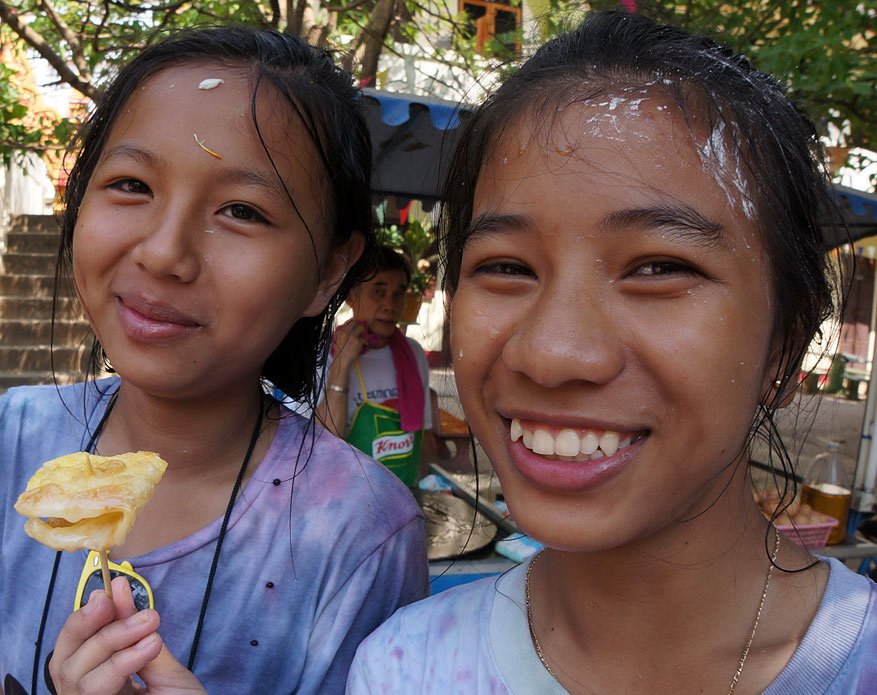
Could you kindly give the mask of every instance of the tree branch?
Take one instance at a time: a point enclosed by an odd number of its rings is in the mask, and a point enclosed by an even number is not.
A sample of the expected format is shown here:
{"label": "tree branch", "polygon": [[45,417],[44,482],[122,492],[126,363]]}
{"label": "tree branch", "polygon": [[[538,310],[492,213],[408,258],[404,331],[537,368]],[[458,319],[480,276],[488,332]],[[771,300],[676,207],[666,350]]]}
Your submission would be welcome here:
{"label": "tree branch", "polygon": [[42,36],[29,26],[22,23],[14,9],[4,2],[0,2],[0,20],[6,23],[12,31],[41,55],[56,71],[63,81],[90,99],[99,101],[101,93],[91,82],[85,80],[71,69],[68,65],[51,47]]}
{"label": "tree branch", "polygon": [[39,4],[59,33],[62,40],[66,42],[70,49],[71,53],[71,59],[79,74],[82,80],[89,83],[93,82],[91,72],[86,60],[79,38],[70,28],[58,15],[48,0],[39,0]]}

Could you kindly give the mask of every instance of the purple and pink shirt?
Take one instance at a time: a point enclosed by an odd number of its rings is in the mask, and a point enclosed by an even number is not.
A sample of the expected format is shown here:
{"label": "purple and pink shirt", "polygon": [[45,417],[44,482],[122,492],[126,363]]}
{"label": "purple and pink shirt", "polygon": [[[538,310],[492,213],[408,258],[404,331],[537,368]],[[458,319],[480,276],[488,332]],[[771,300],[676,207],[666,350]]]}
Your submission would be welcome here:
{"label": "purple and pink shirt", "polygon": [[[321,428],[308,429],[306,420],[285,410],[270,448],[235,502],[223,546],[193,671],[211,693],[343,693],[350,662],[360,641],[398,608],[428,594],[425,530],[421,513],[411,493],[384,467]],[[119,386],[116,378],[86,385],[13,388],[0,398],[0,538],[0,676],[6,695],[30,692],[34,648],[56,552],[29,538],[23,531],[24,520],[12,507],[33,472],[46,460],[83,449],[104,412],[109,394]],[[186,664],[221,523],[220,519],[179,541],[137,557],[124,558],[150,583],[161,618],[160,634],[176,658]],[[45,693],[44,666],[61,627],[71,611],[86,552],[62,553],[47,618],[36,692]]]}

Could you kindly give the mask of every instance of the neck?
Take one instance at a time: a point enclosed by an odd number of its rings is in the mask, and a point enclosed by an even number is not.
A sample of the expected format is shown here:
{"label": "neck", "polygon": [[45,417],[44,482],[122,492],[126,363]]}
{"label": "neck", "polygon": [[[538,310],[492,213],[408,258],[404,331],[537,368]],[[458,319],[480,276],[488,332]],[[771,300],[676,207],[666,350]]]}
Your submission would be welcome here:
{"label": "neck", "polygon": [[[752,628],[759,602],[763,592],[776,538],[751,498],[738,498],[735,518],[730,518],[727,498],[699,516],[669,525],[670,532],[604,552],[580,553],[547,550],[533,569],[531,587],[533,615],[549,663],[563,684],[576,693],[577,683],[597,683],[597,691],[661,692],[684,679],[695,690],[726,692]],[[822,585],[809,573],[785,576],[774,569],[770,592],[755,644],[757,652],[749,656],[739,692],[753,692],[752,683],[764,688],[788,660],[798,642],[788,636],[802,635],[817,606]],[[812,558],[788,541],[782,544],[776,563],[787,568],[806,567]]]}
{"label": "neck", "polygon": [[115,406],[98,443],[98,453],[105,455],[140,450],[155,451],[167,461],[170,468],[195,472],[205,468],[214,471],[224,463],[238,465],[247,448],[263,397],[259,385],[255,382],[251,388],[198,399],[176,400],[152,396],[132,387],[123,380],[119,390]]}

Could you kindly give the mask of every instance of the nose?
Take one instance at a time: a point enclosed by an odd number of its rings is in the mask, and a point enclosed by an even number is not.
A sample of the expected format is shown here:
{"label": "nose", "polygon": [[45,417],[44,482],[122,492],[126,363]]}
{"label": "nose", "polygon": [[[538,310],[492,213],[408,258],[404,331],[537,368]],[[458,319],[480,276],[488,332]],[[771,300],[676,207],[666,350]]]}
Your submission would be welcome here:
{"label": "nose", "polygon": [[569,382],[576,381],[602,385],[610,382],[622,372],[625,362],[623,327],[601,293],[590,293],[579,283],[569,283],[565,287],[547,286],[539,293],[534,305],[525,310],[512,335],[504,345],[502,358],[506,367],[547,388],[558,387]]}
{"label": "nose", "polygon": [[193,282],[200,273],[200,260],[198,252],[195,230],[203,227],[196,215],[183,207],[167,205],[153,219],[154,223],[144,232],[132,250],[131,259],[145,271],[157,278],[172,279],[185,283]]}

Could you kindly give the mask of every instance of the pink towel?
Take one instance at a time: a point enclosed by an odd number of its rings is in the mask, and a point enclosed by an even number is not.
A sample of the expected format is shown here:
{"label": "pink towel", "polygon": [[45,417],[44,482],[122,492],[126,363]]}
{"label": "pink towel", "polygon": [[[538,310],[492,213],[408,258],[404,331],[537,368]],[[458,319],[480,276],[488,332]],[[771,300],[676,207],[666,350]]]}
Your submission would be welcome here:
{"label": "pink towel", "polygon": [[[408,340],[402,332],[397,327],[389,338],[388,346],[390,350],[395,370],[398,396],[398,404],[402,430],[410,432],[420,431],[423,427],[423,420],[425,405],[423,384],[414,352]],[[361,354],[376,347],[373,340],[373,336],[366,335],[366,344],[362,349]]]}
{"label": "pink towel", "polygon": [[420,431],[423,427],[423,418],[425,405],[423,385],[414,352],[409,342],[403,333],[397,327],[389,339],[389,345],[396,373],[396,379],[399,398],[399,408],[402,430],[410,432]]}

